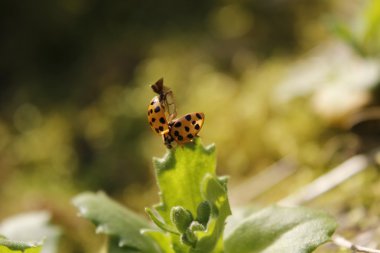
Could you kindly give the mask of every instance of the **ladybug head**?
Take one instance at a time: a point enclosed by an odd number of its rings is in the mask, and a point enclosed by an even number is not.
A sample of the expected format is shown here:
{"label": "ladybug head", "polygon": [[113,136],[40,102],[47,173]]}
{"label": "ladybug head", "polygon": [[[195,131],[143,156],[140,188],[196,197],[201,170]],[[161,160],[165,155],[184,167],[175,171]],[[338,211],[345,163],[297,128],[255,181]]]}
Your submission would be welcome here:
{"label": "ladybug head", "polygon": [[163,78],[161,78],[157,81],[155,82],[157,83],[152,84],[151,87],[154,92],[158,94],[162,94],[164,89],[163,80]]}

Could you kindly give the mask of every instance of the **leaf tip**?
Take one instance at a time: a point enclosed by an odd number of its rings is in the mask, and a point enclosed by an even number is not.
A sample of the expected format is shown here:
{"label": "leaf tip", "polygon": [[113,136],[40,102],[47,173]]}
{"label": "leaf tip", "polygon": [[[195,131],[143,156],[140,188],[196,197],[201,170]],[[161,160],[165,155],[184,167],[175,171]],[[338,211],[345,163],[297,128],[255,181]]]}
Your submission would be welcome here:
{"label": "leaf tip", "polygon": [[155,157],[153,159],[153,164],[155,169],[159,172],[169,169],[174,167],[175,161],[174,152],[176,152],[172,150],[168,150],[165,155],[161,158]]}
{"label": "leaf tip", "polygon": [[216,148],[215,144],[213,143],[211,144],[207,145],[209,146],[204,147],[205,152],[210,154],[215,152]]}
{"label": "leaf tip", "polygon": [[106,226],[103,224],[104,225],[100,225],[96,227],[96,231],[94,231],[98,234],[103,234],[107,233],[108,230]]}

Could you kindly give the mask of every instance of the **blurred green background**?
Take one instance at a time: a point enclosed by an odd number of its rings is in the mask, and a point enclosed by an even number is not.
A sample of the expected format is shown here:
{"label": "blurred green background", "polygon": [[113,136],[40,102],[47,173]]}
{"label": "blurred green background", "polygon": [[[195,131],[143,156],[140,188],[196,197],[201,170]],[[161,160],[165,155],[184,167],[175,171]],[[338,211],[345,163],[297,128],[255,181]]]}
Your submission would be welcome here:
{"label": "blurred green background", "polygon": [[[101,244],[88,223],[77,218],[69,199],[80,192],[102,190],[135,211],[143,213],[143,207],[156,203],[158,198],[151,158],[166,153],[161,138],[150,130],[146,116],[148,103],[154,95],[149,85],[162,77],[175,94],[179,116],[189,112],[202,111],[206,116],[205,124],[200,134],[204,144],[216,143],[218,155],[218,172],[231,176],[231,188],[287,155],[303,167],[291,184],[276,197],[267,198],[263,203],[272,203],[356,153],[369,151],[379,143],[379,119],[378,115],[380,70],[380,5],[378,1],[310,0],[168,1],[86,0],[47,1],[1,1],[0,32],[0,190],[1,197],[0,220],[19,212],[46,209],[53,213],[53,222],[63,229],[58,252],[96,252]],[[369,180],[373,186],[359,205],[372,203],[380,194],[377,173],[372,173]]]}

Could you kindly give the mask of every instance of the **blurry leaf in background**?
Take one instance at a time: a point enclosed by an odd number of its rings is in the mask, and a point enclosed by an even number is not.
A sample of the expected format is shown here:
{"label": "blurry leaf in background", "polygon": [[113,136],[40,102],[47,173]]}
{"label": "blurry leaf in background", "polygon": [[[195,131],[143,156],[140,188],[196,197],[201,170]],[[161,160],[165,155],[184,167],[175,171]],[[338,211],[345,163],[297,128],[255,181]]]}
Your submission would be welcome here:
{"label": "blurry leaf in background", "polygon": [[287,77],[283,81],[276,90],[276,97],[280,103],[285,103],[292,99],[300,96],[305,97],[311,96],[311,102],[315,111],[326,120],[330,122],[336,123],[340,122],[353,112],[366,105],[371,101],[371,90],[377,85],[380,78],[380,61],[373,59],[366,59],[357,55],[348,47],[342,43],[330,42],[322,45],[301,59],[298,64],[292,66]]}
{"label": "blurry leaf in background", "polygon": [[248,33],[250,29],[252,29],[253,24],[254,20],[253,19],[252,12],[244,8],[238,4],[231,4],[220,7],[222,8],[216,10],[212,17],[211,22],[213,26],[213,30],[218,33],[221,37],[229,39],[240,37]]}
{"label": "blurry leaf in background", "polygon": [[380,2],[375,0],[371,0],[373,1],[370,1],[364,13],[364,20],[365,24],[364,28],[363,41],[365,46],[369,46],[373,51],[371,52],[375,53],[380,54]]}
{"label": "blurry leaf in background", "polygon": [[334,19],[329,25],[331,26],[333,33],[334,33],[354,49],[359,54],[364,57],[371,58],[380,56],[380,6],[379,1],[375,0],[370,0],[368,1],[360,1],[358,6],[360,9],[358,13],[355,18],[350,17],[350,20],[342,21],[344,20],[336,20],[335,16]]}
{"label": "blurry leaf in background", "polygon": [[[15,241],[24,242],[43,242],[41,253],[53,253],[57,252],[59,238],[61,234],[61,230],[57,226],[49,224],[51,217],[48,211],[39,211],[37,212],[23,213],[8,218],[0,223],[0,234],[5,236],[7,239]],[[30,250],[30,253],[34,252]]]}

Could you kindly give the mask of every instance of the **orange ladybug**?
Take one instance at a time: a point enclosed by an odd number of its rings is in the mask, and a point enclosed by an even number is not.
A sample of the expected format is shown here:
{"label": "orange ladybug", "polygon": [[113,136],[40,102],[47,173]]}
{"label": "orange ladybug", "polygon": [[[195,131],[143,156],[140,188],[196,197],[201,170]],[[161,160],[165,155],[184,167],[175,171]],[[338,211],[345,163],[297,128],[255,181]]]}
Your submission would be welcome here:
{"label": "orange ladybug", "polygon": [[195,138],[201,129],[203,125],[205,117],[203,113],[189,113],[191,114],[187,114],[181,118],[175,119],[169,123],[169,133],[172,137],[178,144],[182,144],[190,142]]}
{"label": "orange ladybug", "polygon": [[176,115],[176,110],[173,93],[170,89],[163,84],[163,78],[160,78],[155,84],[151,85],[153,91],[158,94],[151,101],[148,107],[148,121],[152,130],[162,136],[164,144],[168,149],[172,148],[172,142],[175,142],[180,145],[191,142],[196,138],[203,125],[205,117],[204,113],[198,112],[186,114],[186,115],[176,119],[174,119]]}
{"label": "orange ladybug", "polygon": [[162,135],[168,133],[169,131],[169,127],[168,123],[166,119],[165,111],[165,107],[160,103],[159,96],[155,96],[151,101],[148,107],[148,121],[152,130],[158,134]]}

